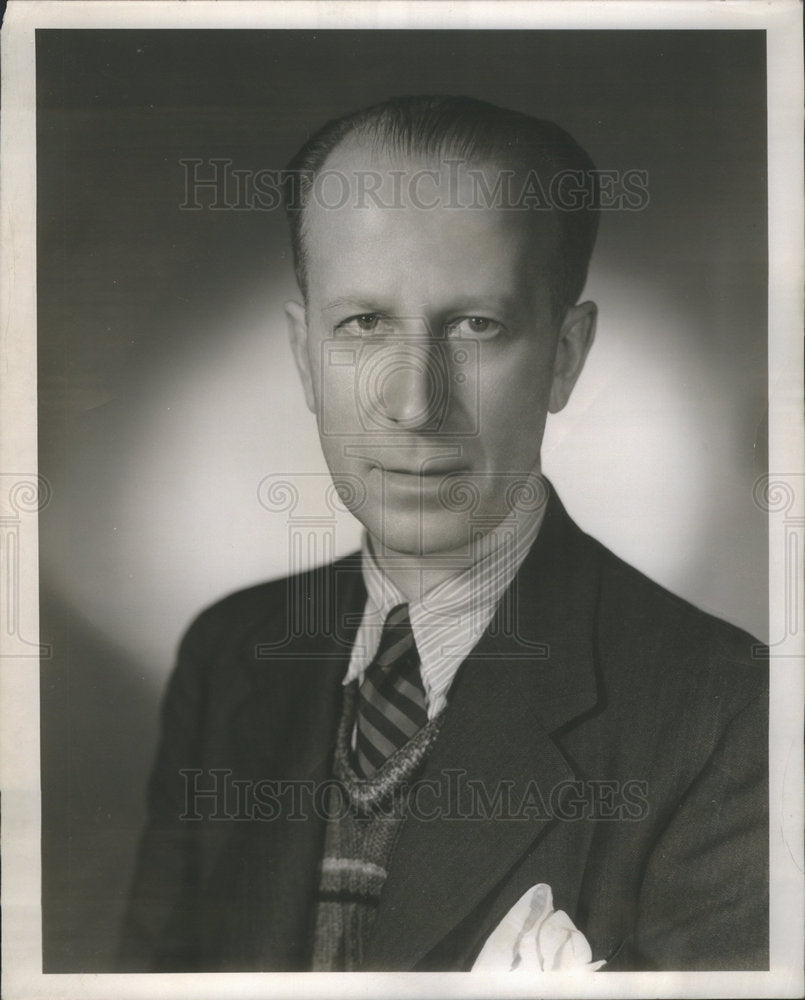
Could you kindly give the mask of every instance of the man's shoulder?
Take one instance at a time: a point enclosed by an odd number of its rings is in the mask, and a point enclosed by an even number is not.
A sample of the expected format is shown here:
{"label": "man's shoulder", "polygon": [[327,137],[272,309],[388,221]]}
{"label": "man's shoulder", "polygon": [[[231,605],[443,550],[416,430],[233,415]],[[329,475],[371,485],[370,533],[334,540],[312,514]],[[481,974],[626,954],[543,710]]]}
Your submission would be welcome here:
{"label": "man's shoulder", "polygon": [[[645,669],[654,662],[662,669],[672,663],[675,672],[700,669],[703,663],[760,673],[767,662],[767,649],[745,630],[677,595],[619,557],[577,525],[552,490],[547,515],[526,569],[532,592],[553,609],[551,615],[579,632],[594,636],[597,648],[606,656],[618,656],[628,664]],[[538,580],[548,574],[550,583]]]}
{"label": "man's shoulder", "polygon": [[261,634],[286,629],[290,612],[299,613],[311,607],[344,599],[347,591],[362,586],[360,575],[360,552],[355,552],[328,563],[231,592],[202,609],[194,618],[185,633],[184,642],[213,642],[219,637],[233,637],[258,630]]}
{"label": "man's shoulder", "polygon": [[595,539],[585,536],[587,544],[599,567],[596,624],[599,648],[605,661],[625,664],[626,671],[641,675],[656,674],[658,683],[664,679],[666,688],[691,684],[698,688],[729,689],[738,697],[761,694],[768,685],[768,648],[748,632],[670,591],[613,553]]}

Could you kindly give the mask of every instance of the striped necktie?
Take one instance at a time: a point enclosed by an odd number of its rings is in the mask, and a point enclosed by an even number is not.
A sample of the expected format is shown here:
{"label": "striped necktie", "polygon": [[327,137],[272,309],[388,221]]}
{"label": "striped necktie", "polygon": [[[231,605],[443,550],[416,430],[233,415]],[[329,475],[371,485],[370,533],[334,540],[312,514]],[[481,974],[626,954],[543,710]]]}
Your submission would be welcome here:
{"label": "striped necktie", "polygon": [[365,778],[371,778],[389,757],[412,738],[427,721],[425,694],[420,674],[420,663],[409,618],[407,604],[401,604],[391,610],[386,620],[377,653],[367,669],[358,693],[356,751],[357,772]]}

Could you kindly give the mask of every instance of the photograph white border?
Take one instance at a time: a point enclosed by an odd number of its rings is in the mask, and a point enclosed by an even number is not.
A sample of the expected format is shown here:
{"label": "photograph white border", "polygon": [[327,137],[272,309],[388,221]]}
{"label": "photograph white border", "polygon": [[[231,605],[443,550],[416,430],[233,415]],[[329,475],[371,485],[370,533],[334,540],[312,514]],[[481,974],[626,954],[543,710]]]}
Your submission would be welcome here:
{"label": "photograph white border", "polygon": [[20,656],[7,628],[0,636],[0,783],[3,795],[2,832],[3,996],[10,1000],[33,998],[184,997],[417,997],[632,997],[797,997],[803,993],[803,773],[802,762],[803,648],[805,644],[800,563],[805,533],[805,441],[802,428],[803,230],[802,98],[803,78],[801,5],[795,0],[723,2],[704,0],[561,0],[545,2],[357,2],[197,0],[64,0],[57,2],[10,0],[2,33],[2,116],[0,123],[2,278],[0,285],[0,523],[4,546],[19,545],[19,577],[2,580],[9,622],[28,638],[38,636],[38,558],[36,516],[11,517],[8,509],[36,511],[37,400],[36,383],[36,117],[34,33],[37,28],[382,29],[758,29],[767,31],[769,190],[769,538],[771,666],[770,800],[771,810],[771,971],[745,973],[678,973],[546,974],[537,983],[515,976],[450,973],[78,975],[42,974],[40,823],[39,686],[37,657]]}

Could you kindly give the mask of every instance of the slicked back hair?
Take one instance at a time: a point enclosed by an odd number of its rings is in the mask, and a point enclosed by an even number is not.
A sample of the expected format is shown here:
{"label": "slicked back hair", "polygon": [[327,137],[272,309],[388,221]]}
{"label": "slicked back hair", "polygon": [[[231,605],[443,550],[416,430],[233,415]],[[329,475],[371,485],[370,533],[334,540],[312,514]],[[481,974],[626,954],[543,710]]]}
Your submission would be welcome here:
{"label": "slicked back hair", "polygon": [[[579,205],[569,208],[552,204],[549,214],[559,213],[557,255],[550,263],[551,301],[555,316],[561,318],[569,307],[576,303],[584,287],[598,227],[598,189],[594,164],[589,156],[568,133],[554,123],[465,96],[408,96],[394,98],[329,121],[310,137],[287,166],[285,181],[285,205],[289,220],[295,270],[302,294],[307,300],[307,263],[305,249],[305,211],[314,182],[329,156],[344,140],[354,137],[373,151],[423,159],[430,162],[459,161],[479,167],[492,166],[524,176],[534,171],[543,190],[549,190],[553,179],[569,172],[582,179],[586,196]],[[535,217],[535,224],[544,223],[544,209],[526,208]]]}

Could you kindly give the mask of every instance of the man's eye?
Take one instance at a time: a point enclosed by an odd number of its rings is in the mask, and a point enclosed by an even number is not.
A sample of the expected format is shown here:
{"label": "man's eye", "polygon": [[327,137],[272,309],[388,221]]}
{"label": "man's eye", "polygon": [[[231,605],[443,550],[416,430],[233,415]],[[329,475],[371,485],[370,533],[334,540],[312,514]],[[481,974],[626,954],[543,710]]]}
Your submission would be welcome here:
{"label": "man's eye", "polygon": [[361,314],[350,317],[337,324],[336,331],[346,335],[359,337],[378,332],[381,317],[377,314]]}
{"label": "man's eye", "polygon": [[504,325],[487,317],[473,316],[459,317],[446,325],[446,333],[448,337],[482,339],[491,339],[495,337],[505,329]]}

